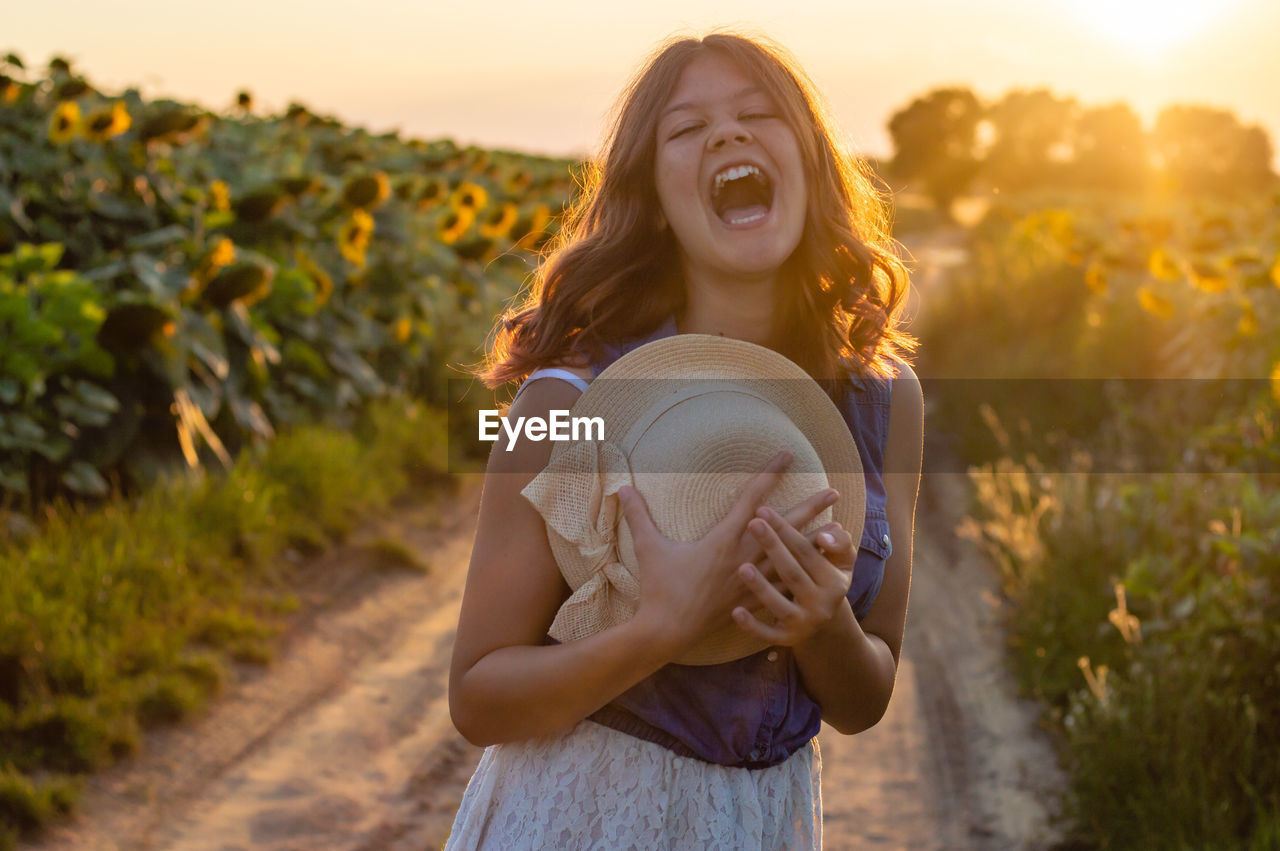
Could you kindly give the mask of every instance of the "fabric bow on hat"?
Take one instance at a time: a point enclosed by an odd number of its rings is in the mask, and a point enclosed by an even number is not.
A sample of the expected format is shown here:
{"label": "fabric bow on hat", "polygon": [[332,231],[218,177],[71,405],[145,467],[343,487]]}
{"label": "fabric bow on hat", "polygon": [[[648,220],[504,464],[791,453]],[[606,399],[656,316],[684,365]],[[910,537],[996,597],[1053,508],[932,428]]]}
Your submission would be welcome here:
{"label": "fabric bow on hat", "polygon": [[545,519],[548,529],[579,550],[585,565],[583,569],[563,573],[573,592],[560,608],[548,632],[561,643],[588,636],[601,629],[601,612],[609,626],[626,622],[635,614],[639,600],[639,584],[633,572],[619,560],[617,527],[623,512],[617,493],[622,486],[635,483],[626,456],[613,442],[587,441],[575,445],[550,464],[521,491]]}

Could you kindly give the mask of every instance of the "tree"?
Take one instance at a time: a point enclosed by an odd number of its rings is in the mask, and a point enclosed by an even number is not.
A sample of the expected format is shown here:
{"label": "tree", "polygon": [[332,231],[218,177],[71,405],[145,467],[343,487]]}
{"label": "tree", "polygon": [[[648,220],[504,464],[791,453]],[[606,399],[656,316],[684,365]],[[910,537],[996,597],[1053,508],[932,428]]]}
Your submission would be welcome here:
{"label": "tree", "polygon": [[947,87],[932,90],[893,115],[888,127],[894,146],[893,172],[903,179],[920,181],[924,190],[944,214],[950,217],[952,203],[966,188],[979,168],[976,133],[984,109],[977,97],[967,88]]}
{"label": "tree", "polygon": [[1001,190],[1014,191],[1055,182],[1063,176],[1072,157],[1072,132],[1079,110],[1074,98],[1059,98],[1047,89],[1012,90],[988,110],[987,117],[994,132],[994,142],[987,155],[984,168],[987,177]]}
{"label": "tree", "polygon": [[1154,148],[1168,180],[1176,187],[1193,192],[1207,191],[1225,194],[1269,184],[1274,176],[1271,170],[1272,144],[1266,132],[1259,126],[1244,126],[1231,111],[1201,105],[1173,105],[1164,109],[1157,118],[1153,133]]}
{"label": "tree", "polygon": [[1129,105],[1117,102],[1113,104],[1088,108],[1081,113],[1075,125],[1073,143],[1074,165],[1072,170],[1078,183],[1092,188],[1105,189],[1137,189],[1145,184],[1150,172],[1150,159],[1147,137],[1139,118]]}

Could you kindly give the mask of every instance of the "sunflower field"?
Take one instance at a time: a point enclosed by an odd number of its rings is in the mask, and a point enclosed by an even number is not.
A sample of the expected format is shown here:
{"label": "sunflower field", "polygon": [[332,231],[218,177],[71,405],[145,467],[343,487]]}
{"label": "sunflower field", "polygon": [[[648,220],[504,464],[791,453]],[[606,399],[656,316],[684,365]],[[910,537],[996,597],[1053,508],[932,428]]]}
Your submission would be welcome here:
{"label": "sunflower field", "polygon": [[970,235],[971,261],[930,308],[922,334],[923,374],[942,378],[937,418],[968,463],[973,505],[959,532],[976,542],[998,568],[1005,592],[1012,662],[1025,690],[1043,701],[1069,776],[1070,847],[1159,848],[1280,848],[1280,519],[1280,188],[1271,184],[1244,198],[1168,197],[1043,193],[1010,199],[992,208]]}
{"label": "sunflower field", "polygon": [[345,423],[368,400],[396,390],[441,405],[446,364],[472,359],[491,322],[522,283],[576,189],[567,161],[367,133],[293,103],[283,115],[257,117],[248,91],[226,115],[167,100],[144,100],[133,88],[117,95],[100,91],[61,58],[37,76],[12,53],[0,65],[0,499],[31,508],[57,495],[93,497],[146,485],[168,466],[230,465],[240,446],[268,441],[280,426],[309,422]]}

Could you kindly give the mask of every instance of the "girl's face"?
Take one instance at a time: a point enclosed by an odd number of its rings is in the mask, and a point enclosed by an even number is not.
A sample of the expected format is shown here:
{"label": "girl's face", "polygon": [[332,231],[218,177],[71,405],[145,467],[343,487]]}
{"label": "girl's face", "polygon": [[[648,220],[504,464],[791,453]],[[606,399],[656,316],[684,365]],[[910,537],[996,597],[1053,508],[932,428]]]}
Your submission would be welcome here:
{"label": "girl's face", "polygon": [[663,217],[673,230],[686,264],[715,274],[752,275],[775,272],[799,245],[806,216],[806,188],[798,140],[769,95],[732,60],[710,51],[689,62],[659,117],[656,140],[655,183]]}

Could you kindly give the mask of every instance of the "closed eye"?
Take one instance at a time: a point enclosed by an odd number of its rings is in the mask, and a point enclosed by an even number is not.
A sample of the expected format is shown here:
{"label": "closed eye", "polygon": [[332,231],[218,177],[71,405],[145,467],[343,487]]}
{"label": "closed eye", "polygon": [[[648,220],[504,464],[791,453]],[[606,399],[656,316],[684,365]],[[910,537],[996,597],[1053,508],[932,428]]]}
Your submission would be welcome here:
{"label": "closed eye", "polygon": [[670,138],[673,139],[683,135],[688,132],[697,128],[700,125],[694,124],[685,127],[679,130],[672,134]]}

